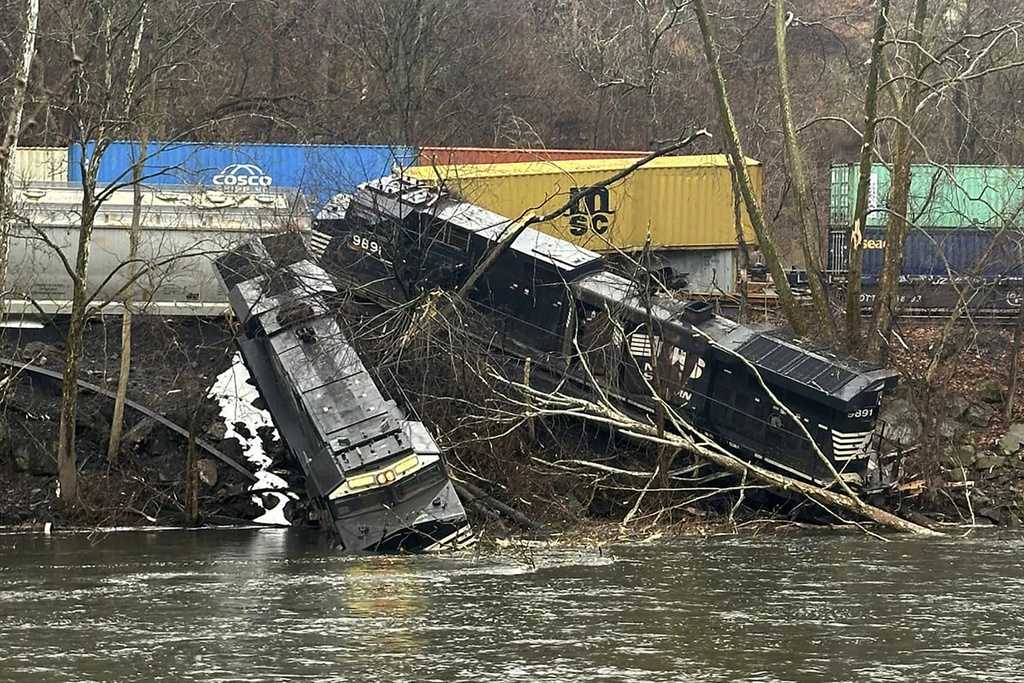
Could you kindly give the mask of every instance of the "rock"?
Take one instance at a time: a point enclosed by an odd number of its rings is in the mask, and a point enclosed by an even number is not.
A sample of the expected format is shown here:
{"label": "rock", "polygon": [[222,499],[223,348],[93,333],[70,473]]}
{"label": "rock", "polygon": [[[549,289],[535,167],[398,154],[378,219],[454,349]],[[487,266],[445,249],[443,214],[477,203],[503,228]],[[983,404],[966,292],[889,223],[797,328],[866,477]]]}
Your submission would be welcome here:
{"label": "rock", "polygon": [[158,481],[162,483],[174,483],[180,481],[183,476],[185,467],[183,459],[177,453],[172,453],[153,458],[151,461],[156,469]]}
{"label": "rock", "polygon": [[229,484],[220,489],[217,494],[218,500],[224,500],[241,496],[247,492],[247,487],[241,484]]}
{"label": "rock", "polygon": [[992,404],[997,404],[1005,401],[1006,392],[1005,388],[998,382],[991,381],[983,384],[979,387],[978,396],[982,402]]}
{"label": "rock", "polygon": [[34,365],[43,366],[49,361],[59,359],[62,355],[60,350],[51,345],[45,343],[41,341],[34,341],[26,344],[19,351],[20,357],[24,360]]}
{"label": "rock", "polygon": [[957,465],[944,473],[944,478],[950,482],[963,482],[969,479],[969,476],[965,473],[964,469],[958,466]]}
{"label": "rock", "polygon": [[962,415],[963,419],[971,426],[980,429],[988,427],[990,421],[993,415],[993,409],[984,404],[979,404],[975,403],[970,405],[966,411]]}
{"label": "rock", "polygon": [[970,407],[970,402],[962,396],[958,395],[952,395],[946,403],[946,415],[951,418],[955,419],[959,419],[967,412]]}
{"label": "rock", "polygon": [[136,449],[149,437],[156,425],[156,421],[151,418],[145,417],[136,423],[123,434],[122,439],[122,448],[127,447],[127,448]]}
{"label": "rock", "polygon": [[210,424],[205,431],[206,435],[212,440],[217,441],[224,439],[226,435],[226,427],[223,422],[218,420]]}
{"label": "rock", "polygon": [[235,437],[221,439],[217,446],[219,451],[233,460],[245,462],[244,452],[241,444]]}
{"label": "rock", "polygon": [[948,441],[952,441],[960,434],[964,431],[963,424],[952,418],[943,418],[938,420],[935,426],[935,433],[942,438]]}
{"label": "rock", "polygon": [[988,520],[997,525],[1002,525],[1006,524],[1006,515],[1005,511],[994,507],[983,507],[975,512],[976,517],[980,517]]}
{"label": "rock", "polygon": [[999,445],[999,449],[1002,454],[1008,456],[1015,454],[1024,444],[1024,423],[1013,423],[1008,430],[1000,440]]}
{"label": "rock", "polygon": [[980,470],[988,470],[990,469],[1004,466],[1007,462],[1007,458],[1003,456],[988,453],[984,453],[976,458],[974,464],[975,469]]}
{"label": "rock", "polygon": [[52,476],[57,474],[57,464],[54,456],[45,445],[31,439],[19,439],[13,444],[12,451],[15,470],[38,476]]}
{"label": "rock", "polygon": [[946,451],[942,456],[941,460],[946,466],[958,468],[961,466],[969,467],[974,463],[976,456],[976,449],[969,444],[962,444]]}
{"label": "rock", "polygon": [[920,415],[909,401],[905,399],[897,399],[887,402],[880,414],[880,418],[886,422],[885,437],[904,447],[912,446],[919,441],[922,431]]}
{"label": "rock", "polygon": [[105,405],[97,402],[80,402],[76,415],[76,428],[78,432],[76,438],[81,444],[87,437],[105,451],[109,443],[111,420],[112,416]]}
{"label": "rock", "polygon": [[218,471],[216,463],[211,459],[206,458],[198,460],[196,464],[199,480],[212,489],[216,484],[218,480]]}

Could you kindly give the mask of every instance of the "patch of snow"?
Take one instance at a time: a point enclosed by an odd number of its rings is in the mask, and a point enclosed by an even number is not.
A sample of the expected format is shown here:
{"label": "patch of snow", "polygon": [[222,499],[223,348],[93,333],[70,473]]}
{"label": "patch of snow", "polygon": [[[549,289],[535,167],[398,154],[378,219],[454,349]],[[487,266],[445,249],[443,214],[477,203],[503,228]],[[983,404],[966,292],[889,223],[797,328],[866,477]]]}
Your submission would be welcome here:
{"label": "patch of snow", "polygon": [[[271,489],[285,489],[289,486],[283,478],[267,470],[273,460],[266,453],[259,432],[260,428],[270,428],[275,442],[281,440],[268,411],[257,408],[254,403],[260,396],[256,387],[248,382],[250,376],[240,354],[236,353],[229,368],[219,375],[208,392],[208,396],[218,402],[226,430],[224,438],[233,438],[240,442],[245,459],[257,466],[255,474],[257,481],[249,489],[254,493]],[[293,495],[274,491],[260,495],[253,495],[252,501],[265,510],[264,514],[255,519],[255,523],[271,525],[289,526],[290,522],[284,516],[285,505],[290,498],[297,498]],[[274,498],[277,502],[268,509],[263,500],[263,495]],[[245,436],[238,428],[239,423],[244,426],[244,431],[250,436]]]}

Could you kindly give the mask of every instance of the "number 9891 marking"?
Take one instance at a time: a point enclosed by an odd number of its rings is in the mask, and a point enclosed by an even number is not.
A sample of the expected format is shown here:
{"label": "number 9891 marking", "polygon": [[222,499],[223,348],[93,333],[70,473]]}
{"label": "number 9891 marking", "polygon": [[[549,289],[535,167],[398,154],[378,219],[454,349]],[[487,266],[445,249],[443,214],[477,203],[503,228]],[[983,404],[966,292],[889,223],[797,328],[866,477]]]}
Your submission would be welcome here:
{"label": "number 9891 marking", "polygon": [[353,251],[364,251],[372,255],[379,256],[381,253],[381,247],[378,241],[369,237],[357,234],[352,234],[349,246]]}

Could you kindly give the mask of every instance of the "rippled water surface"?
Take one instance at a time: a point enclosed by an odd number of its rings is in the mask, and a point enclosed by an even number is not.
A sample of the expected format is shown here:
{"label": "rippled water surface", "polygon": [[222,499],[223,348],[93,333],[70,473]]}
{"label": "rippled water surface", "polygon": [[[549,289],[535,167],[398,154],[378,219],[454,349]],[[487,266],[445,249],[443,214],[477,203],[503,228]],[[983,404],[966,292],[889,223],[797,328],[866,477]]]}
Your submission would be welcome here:
{"label": "rippled water surface", "polygon": [[651,546],[618,546],[600,551],[544,550],[525,555],[387,558],[348,558],[332,553],[312,538],[294,531],[123,532],[93,539],[83,535],[0,535],[0,680],[403,681],[875,681],[1023,680],[1024,672],[1024,538],[991,536],[935,542],[901,539],[888,544],[860,536],[815,535],[782,537],[689,539]]}

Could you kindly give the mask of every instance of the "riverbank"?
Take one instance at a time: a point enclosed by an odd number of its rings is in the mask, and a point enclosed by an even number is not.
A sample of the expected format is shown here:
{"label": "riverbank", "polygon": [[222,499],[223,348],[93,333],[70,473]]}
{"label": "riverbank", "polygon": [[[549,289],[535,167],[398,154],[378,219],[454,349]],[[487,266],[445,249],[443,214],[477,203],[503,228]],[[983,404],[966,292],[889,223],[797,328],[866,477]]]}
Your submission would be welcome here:
{"label": "riverbank", "polygon": [[[65,527],[144,525],[180,525],[184,523],[186,439],[136,411],[126,410],[123,445],[113,462],[107,456],[113,406],[111,399],[86,391],[81,392],[76,430],[76,447],[80,471],[80,504],[72,511],[59,504],[54,449],[59,411],[59,382],[22,370],[6,395],[0,423],[0,516],[0,525],[41,525],[47,523]],[[217,402],[206,396],[215,376],[231,364],[230,335],[222,323],[196,320],[167,322],[156,318],[138,318],[133,329],[133,360],[129,397],[194,434],[251,471],[257,469],[248,463],[237,440],[229,438]],[[214,524],[249,523],[264,513],[264,508],[252,498],[249,477],[227,466],[201,449],[197,449],[199,521]],[[120,348],[120,319],[96,321],[88,327],[81,378],[106,390],[116,390]],[[0,346],[5,357],[59,372],[63,368],[62,329],[50,327],[40,330],[5,330]],[[267,446],[278,457],[284,456],[279,444]]]}
{"label": "riverbank", "polygon": [[901,386],[882,411],[888,435],[908,451],[903,464],[902,503],[908,508],[946,521],[969,523],[978,519],[1002,526],[1019,527],[1024,519],[1024,390],[1018,385],[1011,412],[1006,413],[1012,355],[1012,329],[987,327],[957,329],[940,348],[942,329],[939,325],[918,325],[904,329],[890,359],[901,375]]}
{"label": "riverbank", "polygon": [[[489,503],[495,500],[512,508],[545,533],[585,539],[642,538],[664,533],[699,535],[750,523],[776,529],[795,520],[832,524],[838,521],[813,506],[789,502],[678,456],[669,464],[674,478],[651,485],[649,472],[664,454],[578,420],[548,418],[506,433],[505,426],[475,423],[449,396],[460,396],[471,405],[466,377],[445,378],[451,370],[418,363],[402,374],[403,383],[385,382],[391,394],[409,396],[420,416],[435,428],[446,448],[452,473],[485,496],[464,496],[475,527],[484,537],[505,538],[521,535],[524,527]],[[1017,526],[1024,517],[1024,396],[1019,399],[1009,420],[1000,412],[1007,379],[1009,332],[991,330],[949,348],[937,379],[925,382],[926,361],[936,330],[920,326],[903,337],[907,344],[892,360],[905,377],[898,395],[886,405],[887,434],[908,447],[901,490],[881,503],[905,515],[942,523]],[[130,396],[204,440],[261,479],[256,492],[250,479],[200,449],[198,453],[200,524],[249,524],[257,520],[309,526],[301,495],[302,477],[290,466],[267,418],[250,404],[254,394],[239,370],[226,322],[140,318],[135,323]],[[0,526],[106,527],[184,524],[186,439],[129,410],[125,438],[115,463],[106,456],[112,401],[83,392],[76,434],[82,477],[82,505],[71,511],[58,504],[53,453],[58,406],[57,382],[23,373],[7,395],[0,431]],[[90,324],[82,378],[112,391],[116,386],[121,338],[119,318]],[[2,355],[60,372],[63,360],[59,329],[6,330],[0,344]]]}

